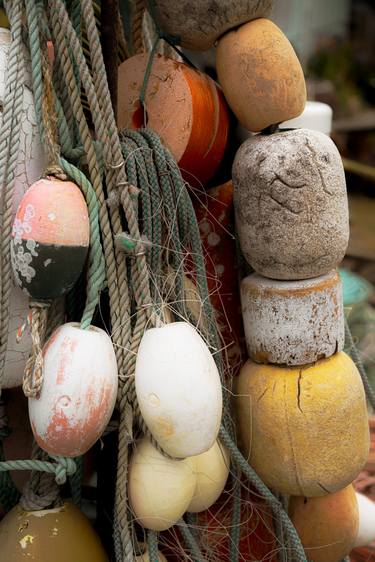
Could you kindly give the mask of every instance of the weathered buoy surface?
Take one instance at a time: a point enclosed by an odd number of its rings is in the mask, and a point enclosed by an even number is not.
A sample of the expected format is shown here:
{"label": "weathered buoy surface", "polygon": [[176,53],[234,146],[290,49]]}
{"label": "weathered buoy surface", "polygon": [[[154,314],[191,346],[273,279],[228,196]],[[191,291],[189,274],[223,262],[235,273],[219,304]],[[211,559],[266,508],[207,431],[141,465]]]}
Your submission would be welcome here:
{"label": "weathered buoy surface", "polygon": [[351,483],[366,463],[369,449],[369,431],[365,396],[361,378],[352,360],[342,352],[308,367],[282,367],[256,364],[249,360],[244,366],[237,381],[236,394],[237,425],[242,449],[249,462],[268,487],[285,494],[312,497],[335,492]]}
{"label": "weathered buoy surface", "polygon": [[375,503],[365,495],[356,492],[356,498],[358,506],[359,518],[359,522],[358,533],[355,542],[355,547],[367,546],[375,540]]}
{"label": "weathered buoy surface", "polygon": [[144,438],[137,443],[130,460],[129,471],[128,489],[130,505],[136,521],[145,528],[157,531],[166,530],[177,522],[185,512],[193,496],[196,484],[195,459],[172,460],[162,455],[151,443],[148,439]]}
{"label": "weathered buoy surface", "polygon": [[162,448],[172,457],[183,458],[200,454],[211,448],[217,438],[222,414],[222,392],[219,374],[213,358],[207,346],[196,330],[186,322],[177,322],[146,331],[141,341],[138,352],[135,373],[136,391],[141,412],[150,432]]}
{"label": "weathered buoy surface", "polygon": [[45,562],[68,562],[110,562],[98,537],[91,526],[88,520],[79,509],[70,502],[65,502],[63,506],[53,509],[26,512],[19,505],[12,509],[0,523],[0,537],[1,559],[7,562],[22,562],[26,561]]}
{"label": "weathered buoy surface", "polygon": [[155,15],[160,27],[171,36],[175,37],[182,47],[193,50],[204,51],[214,46],[215,41],[227,31],[251,20],[269,15],[274,4],[273,0],[230,0],[224,3],[219,0],[196,0],[192,1],[184,0],[178,3],[168,0],[155,0],[154,4]]}
{"label": "weathered buoy surface", "polygon": [[220,442],[216,441],[214,445],[206,452],[193,458],[195,459],[197,482],[192,500],[188,506],[187,511],[197,513],[210,508],[217,500],[223,491],[229,474],[230,464],[230,456],[228,452]]}
{"label": "weathered buoy surface", "polygon": [[[221,91],[213,80],[206,75],[184,64],[157,54],[154,60],[146,92],[145,105],[147,116],[147,126],[157,133],[175,158],[186,180],[193,185],[200,181],[204,184],[213,177],[222,160],[228,139],[229,119],[227,107]],[[140,106],[139,98],[149,57],[147,52],[130,58],[122,63],[119,68],[118,109],[118,125],[120,129],[129,128],[139,128],[144,126],[144,109]]]}
{"label": "weathered buoy surface", "polygon": [[289,503],[289,514],[301,540],[308,562],[338,562],[348,555],[354,546],[358,530],[358,508],[354,487],[350,485],[337,492],[321,497],[308,498],[304,497],[291,497]]}
{"label": "weathered buoy surface", "polygon": [[35,438],[40,447],[50,454],[73,457],[84,454],[100,437],[108,423],[113,411],[117,394],[118,379],[116,359],[111,340],[103,330],[92,326],[86,330],[80,329],[79,324],[69,323],[58,328],[52,335],[44,347],[43,385],[39,399],[29,398],[29,416]]}
{"label": "weathered buoy surface", "polygon": [[338,272],[334,270],[328,274],[314,279],[295,281],[279,281],[266,278],[254,273],[241,282],[241,296],[244,325],[248,352],[251,359],[257,362],[290,365],[304,365],[332,355],[338,351],[342,351],[344,344],[344,321],[342,287]]}
{"label": "weathered buoy surface", "polygon": [[80,189],[73,182],[50,179],[42,179],[33,184],[24,195],[18,207],[13,226],[11,245],[12,266],[16,283],[31,297],[37,299],[53,299],[67,292],[75,283],[83,268],[88,250],[90,233],[87,207]]}
{"label": "weathered buoy surface", "polygon": [[335,268],[344,257],[349,237],[349,224],[345,177],[340,154],[331,139],[323,133],[306,129],[298,129],[267,135],[256,135],[244,142],[238,151],[233,166],[234,201],[239,240],[244,257],[256,272],[266,277],[289,280],[305,279],[322,275]]}
{"label": "weathered buoy surface", "polygon": [[303,111],[306,100],[306,87],[303,72],[300,64],[291,44],[279,28],[268,19],[261,18],[250,22],[224,35],[219,41],[216,53],[216,64],[219,81],[229,105],[242,125],[250,131],[257,132],[269,126],[296,117]]}

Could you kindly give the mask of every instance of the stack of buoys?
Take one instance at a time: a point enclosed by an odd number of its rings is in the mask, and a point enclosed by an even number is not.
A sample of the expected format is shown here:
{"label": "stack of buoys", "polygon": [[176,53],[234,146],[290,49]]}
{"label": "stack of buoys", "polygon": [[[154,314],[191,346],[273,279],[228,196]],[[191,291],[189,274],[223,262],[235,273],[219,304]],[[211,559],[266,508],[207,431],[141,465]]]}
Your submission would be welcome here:
{"label": "stack of buoys", "polygon": [[239,242],[244,257],[255,272],[241,281],[241,297],[245,332],[249,359],[240,372],[236,393],[238,429],[242,449],[251,465],[271,489],[290,496],[290,513],[300,535],[309,560],[335,562],[344,557],[354,545],[358,530],[358,509],[351,483],[366,462],[369,443],[368,425],[365,395],[360,375],[351,359],[344,352],[344,320],[341,282],[336,270],[345,253],[349,234],[345,177],[339,153],[331,140],[324,134],[306,129],[277,131],[277,124],[298,116],[304,108],[306,92],[302,70],[292,47],[281,31],[269,20],[262,18],[241,25],[219,37],[217,51],[217,71],[226,99],[242,125],[257,134],[246,140],[237,153],[233,167],[234,201]]}

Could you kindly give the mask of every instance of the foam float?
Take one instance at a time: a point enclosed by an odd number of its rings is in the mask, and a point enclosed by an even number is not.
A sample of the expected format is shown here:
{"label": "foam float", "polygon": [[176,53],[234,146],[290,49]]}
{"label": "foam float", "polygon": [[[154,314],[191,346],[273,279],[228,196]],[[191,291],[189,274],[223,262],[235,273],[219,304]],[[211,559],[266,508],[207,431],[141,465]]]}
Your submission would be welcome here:
{"label": "foam float", "polygon": [[268,135],[257,135],[245,141],[237,152],[232,171],[234,190],[234,201],[239,240],[244,257],[257,273],[270,278],[284,280],[306,279],[326,274],[340,263],[345,254],[349,237],[349,220],[345,176],[340,154],[331,139],[325,134],[307,129],[296,129]]}
{"label": "foam float", "polygon": [[216,365],[208,347],[195,329],[186,322],[177,322],[147,330],[144,334],[138,350],[135,372],[135,386],[140,410],[149,430],[163,450],[173,457],[182,458],[198,455],[210,449],[216,441],[221,421],[222,411],[222,393],[220,377]]}
{"label": "foam float", "polygon": [[268,19],[260,18],[245,24],[227,33],[219,39],[216,51],[216,65],[219,82],[229,105],[241,124],[250,131],[257,132],[270,126],[298,116],[303,111],[306,100],[306,87],[303,72],[300,64],[291,44],[281,30]]}
{"label": "foam float", "polygon": [[86,330],[81,329],[77,323],[69,323],[57,328],[44,347],[43,384],[39,399],[29,398],[29,417],[34,436],[39,446],[49,454],[74,457],[84,454],[99,438],[108,424],[114,408],[117,395],[118,379],[116,358],[110,337],[101,329],[91,326]]}
{"label": "foam float", "polygon": [[229,115],[223,95],[215,82],[206,75],[180,62],[158,55],[154,58],[145,98],[145,110],[140,106],[139,98],[149,57],[146,52],[127,59],[119,66],[118,81],[118,125],[120,129],[144,127],[147,119],[147,126],[157,133],[176,160],[186,180],[192,184],[205,183],[212,178],[221,163],[227,143],[229,128]]}
{"label": "foam float", "polygon": [[358,506],[359,516],[359,524],[358,533],[355,542],[355,547],[367,546],[375,540],[375,503],[365,495],[356,492],[356,497]]}
{"label": "foam float", "polygon": [[369,433],[365,395],[360,375],[352,360],[343,351],[327,359],[322,359],[314,364],[301,367],[286,367],[256,364],[250,360],[244,365],[237,380],[235,405],[237,417],[237,426],[242,449],[249,462],[267,486],[281,493],[309,497],[320,496],[338,491],[353,481],[366,463],[369,449]]}

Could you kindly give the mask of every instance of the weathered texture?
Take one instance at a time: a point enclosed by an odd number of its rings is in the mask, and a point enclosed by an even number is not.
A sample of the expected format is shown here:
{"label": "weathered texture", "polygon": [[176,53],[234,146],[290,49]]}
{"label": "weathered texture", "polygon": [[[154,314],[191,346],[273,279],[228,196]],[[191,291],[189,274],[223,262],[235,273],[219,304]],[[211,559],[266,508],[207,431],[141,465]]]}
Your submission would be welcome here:
{"label": "weathered texture", "polygon": [[178,3],[174,0],[154,0],[156,18],[161,28],[170,35],[177,38],[182,46],[188,49],[203,51],[210,49],[218,38],[227,31],[251,20],[269,15],[272,10],[274,2],[273,0],[228,0],[224,2],[220,0],[182,0]]}
{"label": "weathered texture", "polygon": [[358,531],[359,523],[358,506],[354,486],[350,485],[334,494],[329,494],[323,497],[307,498],[299,496],[290,498],[289,507],[289,514],[305,549],[307,560],[313,562],[336,562],[347,556],[354,546]]}
{"label": "weathered texture", "polygon": [[245,457],[267,486],[281,493],[311,497],[336,492],[351,483],[366,463],[369,449],[369,434],[365,395],[360,376],[353,362],[345,353],[341,352],[327,359],[320,360],[313,366],[283,368],[275,366],[256,364],[249,360],[243,368],[237,381],[236,392],[236,409],[239,437]]}
{"label": "weathered texture", "polygon": [[259,274],[276,279],[305,279],[322,275],[335,268],[344,257],[349,237],[348,207],[344,172],[339,152],[330,138],[322,133],[306,129],[298,129],[278,133],[269,136],[259,135],[245,141],[237,153],[232,170],[233,177],[236,224],[242,251],[247,261]]}
{"label": "weathered texture", "polygon": [[278,27],[269,20],[265,19],[258,19],[224,35],[219,41],[216,53],[216,64],[219,81],[223,89],[224,94],[230,106],[242,125],[251,131],[257,132],[269,126],[296,117],[302,113],[306,100],[306,87],[302,69],[294,50],[286,37]]}
{"label": "weathered texture", "polygon": [[241,284],[241,295],[243,319],[249,357],[258,362],[291,365],[304,365],[332,355],[337,351],[342,351],[344,344],[344,321],[342,287],[338,272],[334,270],[328,274],[314,279],[295,281],[276,281],[253,274],[244,279]]}

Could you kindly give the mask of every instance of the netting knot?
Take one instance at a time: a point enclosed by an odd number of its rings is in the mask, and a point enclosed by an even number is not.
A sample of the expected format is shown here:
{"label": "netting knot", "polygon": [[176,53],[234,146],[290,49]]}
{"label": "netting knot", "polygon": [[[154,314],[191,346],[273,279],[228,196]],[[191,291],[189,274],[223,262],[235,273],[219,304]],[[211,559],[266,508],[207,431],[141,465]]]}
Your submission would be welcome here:
{"label": "netting knot", "polygon": [[55,468],[55,479],[57,484],[61,485],[65,483],[67,479],[67,477],[75,473],[77,468],[75,461],[71,458],[67,457],[55,456],[50,457],[55,460],[57,464]]}

